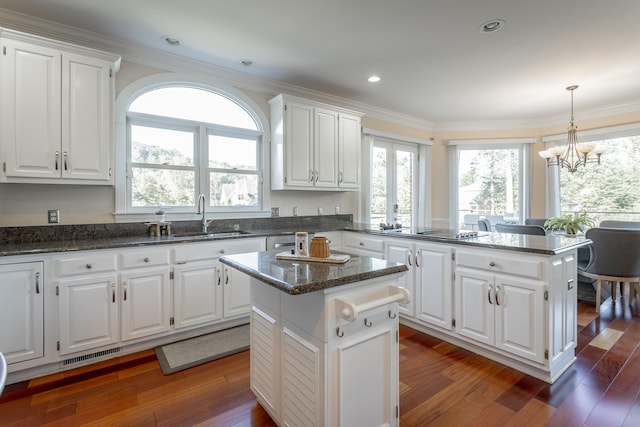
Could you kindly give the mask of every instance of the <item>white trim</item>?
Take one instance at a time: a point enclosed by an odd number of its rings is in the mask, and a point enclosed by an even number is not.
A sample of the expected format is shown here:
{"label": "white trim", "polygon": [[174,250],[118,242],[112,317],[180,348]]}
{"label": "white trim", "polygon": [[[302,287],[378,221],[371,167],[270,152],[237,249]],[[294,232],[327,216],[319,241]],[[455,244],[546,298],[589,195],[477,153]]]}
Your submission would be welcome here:
{"label": "white trim", "polygon": [[[264,211],[270,210],[270,186],[264,180],[264,176],[270,176],[270,159],[269,155],[270,135],[270,122],[262,109],[243,92],[214,77],[197,74],[181,73],[157,73],[134,81],[120,91],[116,99],[115,106],[115,159],[114,172],[116,221],[120,222],[129,215],[134,213],[127,210],[127,173],[126,169],[127,159],[127,111],[131,102],[143,93],[157,88],[175,85],[181,85],[210,90],[227,97],[245,108],[254,118],[260,131],[262,131],[261,152],[258,157],[263,175],[259,177],[261,185],[262,210],[253,210],[247,214],[254,216],[261,216]],[[224,217],[228,213],[215,212],[216,217]],[[172,216],[181,214],[191,217],[189,212],[177,212]],[[239,209],[232,214],[243,215],[243,209]]]}
{"label": "white trim", "polygon": [[537,142],[537,138],[530,137],[524,138],[484,139],[453,140],[449,140],[446,145],[453,146],[485,146],[506,145],[527,144],[531,144]]}
{"label": "white trim", "polygon": [[429,140],[419,138],[411,137],[375,129],[367,128],[363,128],[362,131],[363,134],[392,140],[400,142],[409,142],[417,144],[426,145],[433,145],[433,139]]}

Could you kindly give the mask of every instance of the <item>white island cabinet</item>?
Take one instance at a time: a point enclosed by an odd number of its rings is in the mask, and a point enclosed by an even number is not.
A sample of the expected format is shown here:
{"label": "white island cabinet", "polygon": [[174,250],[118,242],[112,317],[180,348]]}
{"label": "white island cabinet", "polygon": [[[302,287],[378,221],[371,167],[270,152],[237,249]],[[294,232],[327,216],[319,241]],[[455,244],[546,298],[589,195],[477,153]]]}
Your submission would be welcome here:
{"label": "white island cabinet", "polygon": [[367,257],[353,256],[347,264],[330,265],[307,262],[279,261],[272,255],[265,252],[220,258],[223,262],[251,275],[251,387],[258,401],[279,425],[303,426],[397,426],[399,422],[399,382],[398,365],[399,329],[398,302],[407,303],[410,294],[397,284],[407,268],[403,265]]}

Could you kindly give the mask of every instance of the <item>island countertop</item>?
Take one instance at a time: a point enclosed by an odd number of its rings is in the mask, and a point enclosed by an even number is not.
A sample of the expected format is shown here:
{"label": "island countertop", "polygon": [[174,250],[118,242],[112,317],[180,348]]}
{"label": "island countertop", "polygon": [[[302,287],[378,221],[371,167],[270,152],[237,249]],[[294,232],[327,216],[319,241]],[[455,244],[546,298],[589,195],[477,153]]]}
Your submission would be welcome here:
{"label": "island countertop", "polygon": [[276,258],[277,252],[254,252],[249,253],[225,256],[220,257],[221,262],[264,282],[288,294],[295,295],[312,292],[374,278],[403,272],[408,270],[406,265],[366,256],[350,255],[350,259],[346,263],[340,264],[315,262],[302,259],[298,261],[281,260]]}

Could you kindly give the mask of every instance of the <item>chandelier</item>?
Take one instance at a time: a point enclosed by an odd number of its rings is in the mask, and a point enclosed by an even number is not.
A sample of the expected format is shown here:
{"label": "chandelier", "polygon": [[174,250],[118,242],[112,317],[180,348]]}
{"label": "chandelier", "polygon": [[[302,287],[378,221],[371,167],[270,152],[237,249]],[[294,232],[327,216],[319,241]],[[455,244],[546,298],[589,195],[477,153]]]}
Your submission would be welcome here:
{"label": "chandelier", "polygon": [[[567,168],[570,172],[575,172],[580,165],[584,166],[588,163],[600,163],[601,155],[607,148],[594,142],[578,143],[577,136],[577,128],[574,123],[573,100],[573,91],[579,87],[577,85],[573,85],[566,88],[571,94],[571,115],[570,124],[568,130],[568,138],[566,146],[556,146],[539,152],[540,157],[546,160],[548,166],[559,166],[563,168]],[[596,158],[590,157],[590,154],[594,154]]]}

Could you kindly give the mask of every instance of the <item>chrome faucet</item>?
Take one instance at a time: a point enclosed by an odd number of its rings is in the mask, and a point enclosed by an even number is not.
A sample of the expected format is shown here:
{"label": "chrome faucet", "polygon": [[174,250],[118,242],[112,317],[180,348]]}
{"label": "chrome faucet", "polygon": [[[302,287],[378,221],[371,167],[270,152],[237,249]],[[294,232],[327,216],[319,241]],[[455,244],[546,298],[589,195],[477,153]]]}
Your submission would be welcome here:
{"label": "chrome faucet", "polygon": [[208,226],[213,219],[212,219],[208,221],[206,219],[206,202],[205,195],[203,194],[199,194],[198,199],[197,207],[197,211],[196,214],[201,214],[202,216],[202,233],[207,233],[208,231],[207,230]]}

